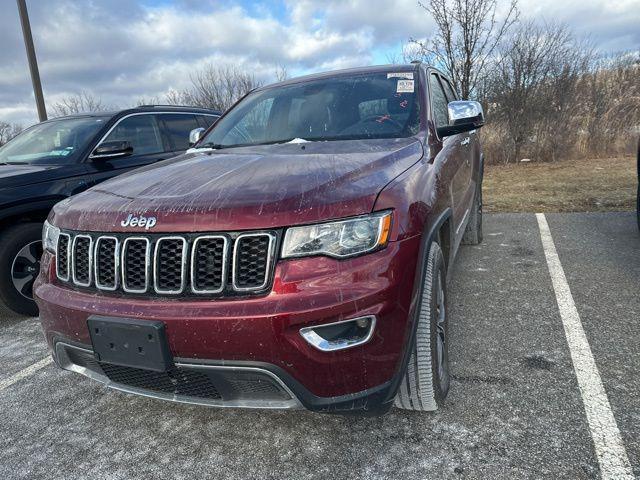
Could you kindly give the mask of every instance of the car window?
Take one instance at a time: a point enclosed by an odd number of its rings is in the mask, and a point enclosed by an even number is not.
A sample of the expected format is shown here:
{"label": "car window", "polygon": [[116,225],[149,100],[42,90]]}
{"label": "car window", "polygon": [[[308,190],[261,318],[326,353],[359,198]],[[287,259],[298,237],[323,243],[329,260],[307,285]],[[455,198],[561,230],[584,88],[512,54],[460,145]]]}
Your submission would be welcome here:
{"label": "car window", "polygon": [[81,154],[88,145],[105,125],[110,117],[88,117],[65,118],[48,121],[33,126],[24,131],[0,148],[0,163],[19,164],[69,164],[81,161]]}
{"label": "car window", "polygon": [[217,148],[287,142],[297,138],[313,141],[409,137],[419,132],[419,104],[416,100],[416,84],[413,71],[391,71],[331,76],[272,87],[252,92],[216,123],[213,129],[199,145],[213,145]]}
{"label": "car window", "polygon": [[127,141],[131,143],[134,155],[141,155],[159,153],[164,151],[160,133],[155,115],[133,115],[119,122],[113,130],[103,142],[120,141]]}
{"label": "car window", "polygon": [[172,151],[177,151],[189,149],[189,134],[193,129],[200,128],[195,116],[191,114],[160,114],[159,117],[163,124],[169,137]]}
{"label": "car window", "polygon": [[450,82],[445,78],[444,77],[440,77],[445,90],[446,95],[449,102],[457,100],[458,98],[453,89]]}
{"label": "car window", "polygon": [[258,102],[251,108],[229,132],[225,137],[225,141],[231,144],[237,144],[258,143],[266,141],[268,131],[267,127],[272,108],[275,99],[271,97]]}
{"label": "car window", "polygon": [[447,99],[436,74],[431,74],[429,83],[431,92],[431,102],[434,120],[437,127],[440,127],[448,125],[448,112]]}
{"label": "car window", "polygon": [[197,115],[196,117],[198,121],[199,127],[208,129],[219,117],[220,116],[206,115]]}

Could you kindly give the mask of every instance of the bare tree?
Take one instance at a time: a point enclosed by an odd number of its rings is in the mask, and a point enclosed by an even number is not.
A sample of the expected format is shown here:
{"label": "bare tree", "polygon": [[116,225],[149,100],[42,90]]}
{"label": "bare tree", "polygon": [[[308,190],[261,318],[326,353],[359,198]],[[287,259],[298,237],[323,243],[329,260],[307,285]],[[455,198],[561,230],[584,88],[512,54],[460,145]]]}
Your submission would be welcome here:
{"label": "bare tree", "polygon": [[277,82],[281,82],[287,80],[288,78],[288,73],[287,69],[285,65],[278,64],[276,67],[275,73],[275,77]]}
{"label": "bare tree", "polygon": [[505,14],[498,19],[497,0],[430,0],[426,3],[418,2],[434,19],[437,29],[435,35],[424,41],[413,39],[409,41],[417,48],[412,52],[415,57],[428,60],[434,64],[443,66],[463,98],[468,98],[476,89],[481,77],[490,63],[494,52],[512,25],[517,21],[519,14],[516,0],[511,0]]}
{"label": "bare tree", "polygon": [[102,103],[101,99],[96,97],[90,93],[83,90],[76,94],[65,97],[59,102],[55,103],[50,109],[54,117],[58,117],[78,113],[105,111],[112,108]]}
{"label": "bare tree", "polygon": [[587,73],[592,52],[575,38],[566,26],[550,24],[539,25],[529,22],[518,27],[498,54],[497,64],[489,83],[487,101],[491,118],[501,123],[506,138],[501,139],[508,149],[505,161],[519,160],[525,146],[528,154],[534,154],[554,160],[558,155],[566,150],[567,145],[576,139],[569,133],[578,129],[575,121],[584,102],[578,102],[576,92],[580,79]]}
{"label": "bare tree", "polygon": [[259,87],[262,83],[256,79],[254,75],[244,72],[233,66],[216,66],[209,64],[191,76],[192,86],[182,91],[171,90],[166,96],[167,102],[171,104],[195,106],[224,111],[244,95],[255,88]]}
{"label": "bare tree", "polygon": [[616,58],[606,58],[600,59],[590,73],[583,78],[579,86],[579,94],[585,107],[581,117],[584,122],[582,128],[585,133],[580,144],[583,151],[599,155],[611,154],[613,148],[623,154],[632,154],[634,140],[640,133],[640,71],[640,54],[623,54]]}
{"label": "bare tree", "polygon": [[149,105],[158,105],[162,103],[159,97],[155,96],[151,96],[153,97],[141,97],[136,100],[135,105],[137,107]]}
{"label": "bare tree", "polygon": [[2,121],[0,121],[0,147],[6,143],[21,132],[23,129],[22,125],[18,124],[13,124]]}

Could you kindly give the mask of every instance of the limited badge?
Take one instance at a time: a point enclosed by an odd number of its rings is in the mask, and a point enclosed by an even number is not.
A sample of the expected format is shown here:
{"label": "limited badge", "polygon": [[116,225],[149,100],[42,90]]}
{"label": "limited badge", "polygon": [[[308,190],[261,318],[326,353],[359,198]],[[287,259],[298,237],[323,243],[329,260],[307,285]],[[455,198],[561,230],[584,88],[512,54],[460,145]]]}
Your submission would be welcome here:
{"label": "limited badge", "polygon": [[413,93],[414,91],[414,80],[398,80],[397,87],[397,93]]}

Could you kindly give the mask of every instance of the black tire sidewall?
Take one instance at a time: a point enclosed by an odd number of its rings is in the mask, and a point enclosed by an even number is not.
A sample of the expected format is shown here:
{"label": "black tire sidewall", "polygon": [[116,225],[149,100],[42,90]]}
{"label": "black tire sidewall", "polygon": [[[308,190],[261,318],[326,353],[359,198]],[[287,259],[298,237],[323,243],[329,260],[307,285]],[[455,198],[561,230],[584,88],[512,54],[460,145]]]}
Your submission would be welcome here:
{"label": "black tire sidewall", "polygon": [[431,302],[430,311],[430,337],[432,374],[435,400],[439,407],[442,405],[448,393],[451,375],[449,370],[448,373],[449,382],[444,386],[438,374],[439,364],[436,345],[438,333],[437,330],[437,284],[435,275],[440,275],[440,281],[442,286],[444,297],[445,319],[445,332],[444,357],[448,368],[450,365],[448,359],[448,327],[449,323],[448,315],[449,311],[445,269],[442,251],[436,256],[433,271],[434,278],[431,283],[432,287],[430,298]]}
{"label": "black tire sidewall", "polygon": [[19,314],[29,316],[38,316],[38,309],[35,302],[26,298],[16,290],[12,282],[11,273],[13,262],[18,252],[26,245],[34,241],[41,240],[42,225],[37,223],[26,223],[7,228],[0,236],[0,300],[10,309]]}

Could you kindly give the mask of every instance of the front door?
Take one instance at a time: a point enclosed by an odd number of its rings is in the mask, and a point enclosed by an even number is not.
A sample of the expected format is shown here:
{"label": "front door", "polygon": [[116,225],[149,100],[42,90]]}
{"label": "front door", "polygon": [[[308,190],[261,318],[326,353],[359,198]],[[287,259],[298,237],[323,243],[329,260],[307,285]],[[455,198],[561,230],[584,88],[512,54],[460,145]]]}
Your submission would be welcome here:
{"label": "front door", "polygon": [[114,141],[129,141],[133,148],[133,153],[127,156],[112,158],[89,159],[88,165],[91,175],[92,184],[97,184],[107,179],[126,172],[135,168],[159,161],[168,157],[166,143],[163,137],[159,122],[156,114],[141,113],[143,114],[133,114],[118,121],[100,143]]}

